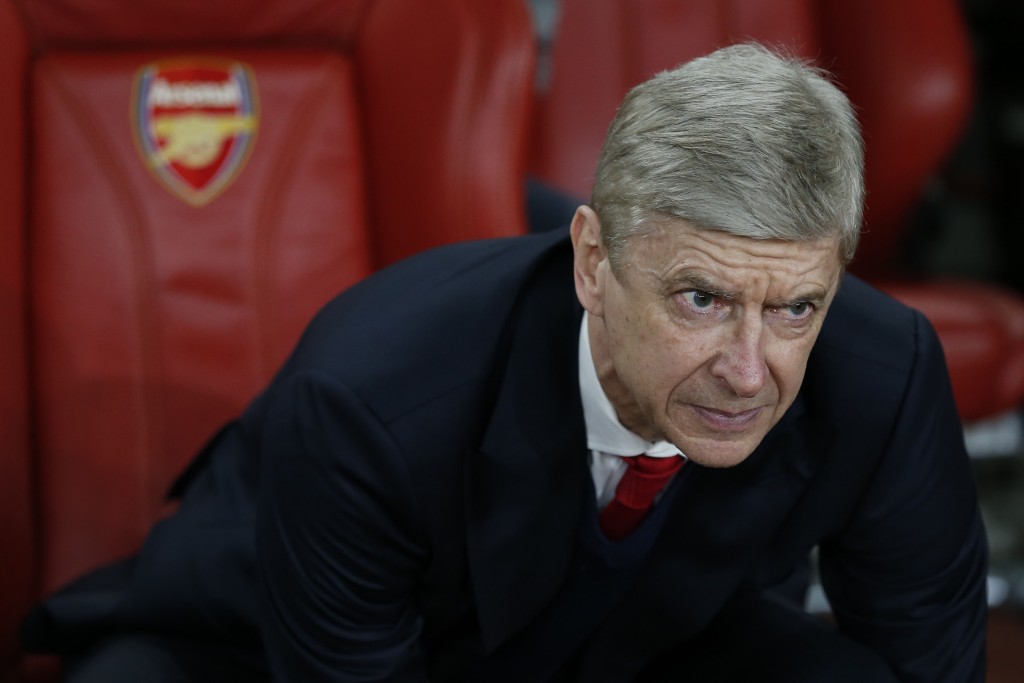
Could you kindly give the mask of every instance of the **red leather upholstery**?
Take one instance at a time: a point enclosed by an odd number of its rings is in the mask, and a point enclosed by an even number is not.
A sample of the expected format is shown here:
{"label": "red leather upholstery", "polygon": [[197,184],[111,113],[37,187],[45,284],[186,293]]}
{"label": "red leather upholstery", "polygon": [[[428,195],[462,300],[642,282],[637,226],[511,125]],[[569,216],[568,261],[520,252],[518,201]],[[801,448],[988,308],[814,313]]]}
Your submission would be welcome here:
{"label": "red leather upholstery", "polygon": [[12,656],[16,625],[15,617],[28,609],[35,594],[34,567],[36,548],[32,519],[31,474],[29,436],[27,370],[28,364],[28,340],[26,334],[26,265],[23,258],[26,249],[25,216],[27,180],[25,176],[26,117],[24,100],[17,95],[25,90],[28,43],[13,6],[0,2],[0,80],[7,95],[0,97],[0,149],[3,155],[0,161],[0,540],[0,635],[0,680]]}
{"label": "red leather upholstery", "polygon": [[967,419],[998,415],[1021,403],[1021,388],[1024,384],[1024,317],[1019,296],[978,282],[951,278],[931,281],[924,285],[908,281],[879,282],[880,287],[905,303],[926,313],[940,334],[961,414]]}
{"label": "red leather upholstery", "polygon": [[[235,415],[274,372],[313,313],[332,295],[388,262],[428,247],[459,239],[518,234],[526,229],[521,189],[532,82],[532,33],[522,0],[321,0],[185,2],[178,0],[66,0],[47,2],[0,0],[0,134],[5,155],[0,171],[2,421],[0,657],[12,662],[15,623],[31,601],[90,568],[133,551],[155,519],[167,512],[162,497],[174,475],[223,422]],[[239,80],[203,100],[197,93],[229,65]],[[183,89],[146,96],[161,78]],[[189,139],[214,119],[227,128]]]}
{"label": "red leather upholstery", "polygon": [[[251,67],[260,97],[258,128],[249,158],[233,184],[206,206],[192,206],[158,184],[144,166],[128,123],[133,82],[139,67],[174,54],[130,51],[110,55],[60,51],[38,59],[32,68],[33,166],[30,302],[36,430],[35,454],[39,489],[43,556],[39,574],[44,591],[54,588],[96,563],[131,550],[161,511],[161,492],[206,438],[265,383],[316,309],[329,297],[372,271],[363,162],[351,62],[326,52],[272,53],[237,49],[229,56]],[[118,495],[98,497],[89,493],[106,489]]]}
{"label": "red leather upholstery", "polygon": [[866,140],[867,211],[861,244],[851,269],[920,309],[935,325],[945,348],[961,416],[969,421],[1018,407],[1024,397],[1024,302],[1015,294],[978,283],[969,287],[907,279],[900,269],[908,214],[927,181],[960,136],[972,101],[972,67],[966,33],[955,0],[866,0],[852,3],[827,0],[784,0],[768,3],[755,0],[563,0],[560,24],[553,46],[550,84],[539,105],[531,164],[536,176],[567,192],[586,198],[604,132],[626,90],[657,72],[729,43],[754,39],[812,60],[833,71],[857,108]]}
{"label": "red leather upholstery", "polygon": [[900,0],[896,1],[873,0],[853,3],[817,2],[826,57],[822,61],[834,71],[851,100],[856,103],[867,143],[865,153],[868,199],[865,214],[865,230],[856,260],[856,271],[865,277],[887,277],[899,268],[908,211],[919,198],[927,180],[937,170],[961,136],[973,101],[973,67],[966,30],[957,1]]}
{"label": "red leather upholstery", "polygon": [[579,197],[588,197],[601,144],[617,107],[629,89],[660,71],[735,42],[754,39],[770,44],[784,44],[797,54],[808,58],[819,53],[820,46],[813,0],[599,0],[562,0],[559,28],[553,46],[550,87],[540,96],[531,167],[538,177],[560,189]]}

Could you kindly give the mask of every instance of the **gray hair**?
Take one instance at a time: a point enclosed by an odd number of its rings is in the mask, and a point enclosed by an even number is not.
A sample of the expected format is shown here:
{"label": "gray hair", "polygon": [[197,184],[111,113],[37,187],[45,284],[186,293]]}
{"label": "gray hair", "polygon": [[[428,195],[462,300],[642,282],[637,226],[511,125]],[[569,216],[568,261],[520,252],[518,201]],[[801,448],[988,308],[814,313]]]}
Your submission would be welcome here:
{"label": "gray hair", "polygon": [[719,230],[744,237],[801,241],[838,237],[843,264],[852,260],[859,237],[863,206],[863,143],[851,104],[824,72],[796,59],[784,57],[756,44],[733,45],[658,74],[632,89],[620,106],[611,125],[598,162],[591,204],[600,219],[602,235],[613,266],[619,267],[621,250],[630,236],[641,233],[649,220],[684,219],[699,228]]}

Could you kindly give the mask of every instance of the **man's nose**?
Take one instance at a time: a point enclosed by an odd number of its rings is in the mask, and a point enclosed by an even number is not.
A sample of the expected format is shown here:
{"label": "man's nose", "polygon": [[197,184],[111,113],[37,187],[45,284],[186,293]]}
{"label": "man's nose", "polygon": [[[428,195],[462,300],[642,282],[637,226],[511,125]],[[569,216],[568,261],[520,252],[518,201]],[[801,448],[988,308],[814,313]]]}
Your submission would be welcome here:
{"label": "man's nose", "polygon": [[750,398],[756,396],[764,386],[768,371],[765,359],[763,322],[758,315],[756,320],[747,315],[731,329],[725,338],[712,364],[712,374],[726,383],[736,396]]}

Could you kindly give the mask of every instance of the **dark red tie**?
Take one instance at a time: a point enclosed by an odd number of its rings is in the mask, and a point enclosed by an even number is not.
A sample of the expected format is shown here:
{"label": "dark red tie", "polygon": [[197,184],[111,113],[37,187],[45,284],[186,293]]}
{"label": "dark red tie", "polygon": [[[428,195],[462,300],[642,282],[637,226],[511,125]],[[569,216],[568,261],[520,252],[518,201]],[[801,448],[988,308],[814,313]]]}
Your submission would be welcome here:
{"label": "dark red tie", "polygon": [[599,514],[599,524],[606,537],[612,540],[621,540],[639,525],[653,504],[654,499],[670,479],[685,463],[685,459],[680,456],[659,458],[643,455],[622,458],[628,467],[616,488],[614,499]]}

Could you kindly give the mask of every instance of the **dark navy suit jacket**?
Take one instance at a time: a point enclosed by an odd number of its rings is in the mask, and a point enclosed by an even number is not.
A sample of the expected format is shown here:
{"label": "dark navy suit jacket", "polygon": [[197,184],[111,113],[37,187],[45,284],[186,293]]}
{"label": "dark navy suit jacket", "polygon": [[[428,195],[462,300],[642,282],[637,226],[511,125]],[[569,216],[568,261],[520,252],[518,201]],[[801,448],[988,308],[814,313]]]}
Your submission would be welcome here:
{"label": "dark navy suit jacket", "polygon": [[[528,628],[562,587],[590,487],[577,372],[577,343],[582,312],[574,296],[570,245],[564,236],[550,235],[462,244],[421,255],[378,274],[341,295],[320,313],[275,381],[237,422],[224,429],[180,480],[181,512],[156,527],[138,557],[91,576],[48,601],[29,623],[28,640],[44,647],[79,642],[101,631],[141,628],[241,643],[263,641],[282,680],[456,678]],[[938,340],[924,317],[847,275],[825,322],[796,402],[749,459],[733,469],[715,470],[688,465],[659,538],[626,596],[590,631],[578,659],[579,680],[628,680],[650,662],[729,620],[741,620],[744,601],[785,581],[818,546],[822,580],[843,633],[877,650],[904,680],[979,681],[983,669],[986,549],[970,468]]]}

